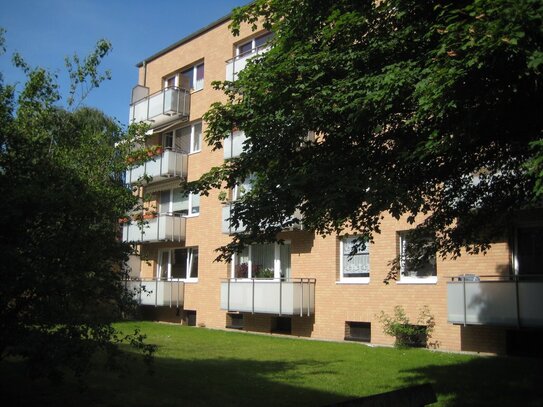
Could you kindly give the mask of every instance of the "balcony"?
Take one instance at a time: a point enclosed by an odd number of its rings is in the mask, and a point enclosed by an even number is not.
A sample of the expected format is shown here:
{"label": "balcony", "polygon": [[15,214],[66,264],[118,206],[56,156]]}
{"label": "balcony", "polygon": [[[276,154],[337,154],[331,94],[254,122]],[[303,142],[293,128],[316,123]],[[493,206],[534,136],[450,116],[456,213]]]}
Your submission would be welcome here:
{"label": "balcony", "polygon": [[190,91],[177,87],[169,87],[162,90],[151,95],[148,95],[149,88],[141,86],[136,86],[133,91],[129,115],[129,123],[145,122],[150,124],[151,128],[155,128],[175,120],[188,119],[190,111]]}
{"label": "balcony", "polygon": [[123,225],[123,242],[137,242],[144,243],[170,241],[173,242],[181,242],[185,240],[186,234],[186,218],[179,215],[161,214],[151,219],[145,219],[146,224],[140,226],[137,221],[132,221]]}
{"label": "balcony", "polygon": [[[222,206],[222,233],[227,234],[242,233],[246,230],[246,226],[242,223],[236,228],[234,228],[230,221],[231,209],[236,202],[231,202]],[[284,227],[283,230],[299,230],[303,229],[302,221],[294,223],[288,227]],[[292,218],[301,219],[302,217],[301,212],[297,209],[292,216],[288,219],[294,219]]]}
{"label": "balcony", "polygon": [[261,47],[254,48],[248,52],[237,56],[227,61],[226,62],[226,80],[231,81],[237,80],[239,72],[240,72],[244,69],[246,65],[248,60],[258,55],[260,55],[268,51],[271,48],[268,46],[263,46]]}
{"label": "balcony", "polygon": [[126,171],[125,176],[126,181],[129,185],[141,179],[145,175],[152,177],[151,183],[174,177],[186,178],[187,174],[188,158],[187,154],[171,150],[165,150],[162,154],[151,160],[144,163],[144,164]]}
{"label": "balcony", "polygon": [[487,325],[521,327],[543,327],[543,276],[526,275],[522,276],[515,275],[507,276],[483,276],[465,275],[457,277],[453,277],[452,281],[447,283],[448,321],[454,324],[473,325]]}
{"label": "balcony", "polygon": [[271,280],[259,279],[228,279],[221,282],[221,309],[228,311],[258,313],[282,315],[290,315],[309,316],[314,315],[315,299],[315,279],[304,278],[304,279]]}
{"label": "balcony", "polygon": [[184,300],[184,284],[182,281],[172,280],[173,281],[152,279],[146,280],[137,279],[125,281],[126,288],[134,293],[134,298],[139,305],[166,306],[172,307],[173,306],[179,307],[183,306]]}
{"label": "balcony", "polygon": [[243,150],[243,144],[246,139],[244,131],[235,131],[223,141],[223,145],[224,159],[234,158],[239,156]]}
{"label": "balcony", "polygon": [[242,224],[235,228],[231,225],[230,218],[231,209],[234,203],[230,203],[222,206],[222,233],[226,234],[241,233],[245,231],[246,227]]}

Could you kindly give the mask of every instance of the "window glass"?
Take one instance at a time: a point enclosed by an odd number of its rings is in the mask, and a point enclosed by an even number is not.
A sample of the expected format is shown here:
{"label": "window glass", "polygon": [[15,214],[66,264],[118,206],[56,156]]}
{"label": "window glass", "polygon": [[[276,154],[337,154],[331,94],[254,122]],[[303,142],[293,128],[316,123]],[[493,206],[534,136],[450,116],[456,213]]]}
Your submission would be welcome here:
{"label": "window glass", "polygon": [[183,193],[181,188],[176,188],[173,190],[172,207],[172,212],[178,214],[185,215],[185,216],[189,214],[189,199],[187,195]]}
{"label": "window glass", "polygon": [[202,127],[202,123],[197,123],[193,125],[193,138],[191,152],[196,152],[201,150]]}
{"label": "window glass", "polygon": [[251,269],[253,278],[266,277],[270,277],[270,272],[272,273],[271,277],[273,277],[274,268],[275,250],[275,244],[265,244],[261,245],[253,245],[251,248],[251,257],[252,265]]}
{"label": "window glass", "polygon": [[345,278],[352,278],[369,277],[370,273],[369,256],[369,244],[366,244],[366,248],[358,247],[355,250],[356,244],[356,236],[342,239],[342,276]]}
{"label": "window glass", "polygon": [[400,235],[400,265],[401,277],[422,278],[431,277],[437,275],[435,256],[429,259],[425,259],[421,257],[413,257],[413,255],[409,253],[409,237],[408,232],[402,232]]}
{"label": "window glass", "polygon": [[179,152],[186,153],[190,152],[191,126],[187,126],[176,130],[176,148],[177,146]]}
{"label": "window glass", "polygon": [[248,42],[243,44],[238,47],[239,53],[239,55],[242,55],[248,53],[252,50],[253,46],[252,41],[250,41]]}
{"label": "window glass", "polygon": [[194,90],[199,90],[203,88],[204,82],[204,65],[203,63],[195,67],[195,77]]}
{"label": "window glass", "polygon": [[198,252],[198,248],[194,248],[190,249],[191,253],[190,272],[190,278],[198,278],[198,256],[199,258]]}
{"label": "window glass", "polygon": [[266,34],[256,38],[255,41],[255,48],[259,48],[265,45],[272,37],[272,33],[268,33]]}
{"label": "window glass", "polygon": [[169,251],[162,251],[159,260],[159,278],[162,279],[167,279],[168,277],[169,254]]}
{"label": "window glass", "polygon": [[236,254],[235,258],[234,271],[234,278],[248,278],[249,276],[248,270],[249,264],[249,247],[245,247],[241,253]]}
{"label": "window glass", "polygon": [[176,83],[176,76],[174,76],[167,78],[165,81],[165,87],[174,87]]}
{"label": "window glass", "polygon": [[160,214],[169,213],[170,211],[170,204],[171,192],[170,190],[160,191],[159,212]]}
{"label": "window glass", "polygon": [[173,256],[171,268],[171,278],[176,279],[187,279],[187,254],[188,252],[186,248],[178,249],[173,250]]}
{"label": "window glass", "polygon": [[282,245],[279,245],[280,255],[280,272],[282,278],[290,278],[291,272],[291,245],[286,243]]}
{"label": "window glass", "polygon": [[182,72],[181,75],[183,79],[183,82],[186,83],[190,90],[194,88],[194,71],[193,67],[190,68]]}
{"label": "window glass", "polygon": [[167,149],[173,149],[174,144],[173,139],[173,134],[172,132],[168,132],[163,135],[163,147]]}
{"label": "window glass", "polygon": [[200,210],[200,195],[198,194],[192,194],[190,195],[191,199],[191,214],[199,214]]}

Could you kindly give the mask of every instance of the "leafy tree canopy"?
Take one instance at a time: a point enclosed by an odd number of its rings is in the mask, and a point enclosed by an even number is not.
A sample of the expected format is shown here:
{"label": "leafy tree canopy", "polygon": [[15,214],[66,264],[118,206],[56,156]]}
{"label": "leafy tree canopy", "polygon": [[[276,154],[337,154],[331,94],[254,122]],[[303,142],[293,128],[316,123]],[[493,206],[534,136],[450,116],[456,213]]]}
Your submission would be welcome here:
{"label": "leafy tree canopy", "polygon": [[[143,344],[143,337],[138,333],[124,335],[116,331],[111,324],[133,309],[132,295],[123,287],[121,267],[133,249],[118,240],[118,220],[136,204],[134,196],[123,184],[120,174],[126,168],[124,154],[135,129],[124,135],[117,123],[96,109],[86,108],[67,110],[60,107],[61,97],[54,76],[43,69],[28,66],[20,55],[14,55],[14,63],[26,73],[27,81],[21,89],[0,82],[0,268],[2,279],[0,287],[0,360],[10,356],[22,357],[28,363],[30,374],[58,379],[67,368],[82,376],[91,365],[92,357],[99,349],[108,355],[107,362],[114,363],[119,343],[128,342],[149,356],[153,347]],[[83,96],[92,88],[100,85],[98,64],[112,46],[105,41],[100,41],[95,51],[82,63],[76,57],[68,67],[77,83],[70,88],[68,108],[72,109],[75,101],[82,101],[77,95],[80,84],[85,84]]]}
{"label": "leafy tree canopy", "polygon": [[[214,83],[228,95],[227,103],[215,103],[205,117],[208,124],[205,140],[218,149],[234,127],[246,132],[245,152],[187,185],[187,189],[208,191],[212,188],[231,187],[250,176],[254,177],[253,189],[233,207],[232,224],[246,224],[247,233],[234,235],[233,242],[223,248],[219,259],[227,258],[244,244],[274,239],[278,231],[293,222],[292,213],[299,208],[305,227],[323,235],[352,230],[369,240],[379,231],[383,213],[399,218],[406,215],[411,223],[417,215],[425,214],[425,221],[417,226],[413,237],[436,236],[432,244],[418,245],[420,250],[454,256],[486,250],[491,242],[505,230],[519,210],[540,205],[543,176],[543,99],[541,74],[543,67],[543,1],[537,0],[404,1],[304,0],[258,0],[234,12],[231,27],[235,35],[244,22],[273,31],[272,49],[248,65],[234,82]],[[316,141],[307,138],[308,131],[317,132]]]}

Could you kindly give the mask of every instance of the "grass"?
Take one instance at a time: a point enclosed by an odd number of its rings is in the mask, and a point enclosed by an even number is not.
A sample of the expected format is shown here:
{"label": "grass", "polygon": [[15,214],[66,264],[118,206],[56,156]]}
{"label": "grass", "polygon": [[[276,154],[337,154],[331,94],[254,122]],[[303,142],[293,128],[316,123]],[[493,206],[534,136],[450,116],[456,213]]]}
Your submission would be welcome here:
{"label": "grass", "polygon": [[3,401],[11,399],[12,405],[143,406],[321,406],[357,397],[384,392],[416,384],[431,382],[438,396],[438,405],[449,406],[509,406],[543,406],[543,362],[538,359],[485,357],[434,352],[422,349],[373,348],[354,343],[336,343],[304,340],[193,328],[147,322],[118,324],[119,328],[128,332],[138,327],[147,334],[148,342],[158,344],[158,349],[154,363],[154,374],[149,376],[143,363],[136,361],[127,361],[127,367],[121,377],[118,372],[96,371],[87,378],[87,388],[82,391],[70,377],[61,385],[53,386],[44,380],[28,382],[22,373],[22,367],[15,363],[3,362],[0,366],[0,394]]}

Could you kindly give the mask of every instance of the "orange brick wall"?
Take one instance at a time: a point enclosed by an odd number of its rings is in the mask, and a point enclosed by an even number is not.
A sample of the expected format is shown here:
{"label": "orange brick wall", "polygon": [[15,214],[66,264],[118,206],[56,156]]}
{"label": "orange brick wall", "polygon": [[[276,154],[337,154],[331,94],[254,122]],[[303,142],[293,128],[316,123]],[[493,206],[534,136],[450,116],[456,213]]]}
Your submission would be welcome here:
{"label": "orange brick wall", "polygon": [[[492,274],[509,271],[510,253],[506,242],[496,243],[486,255],[464,256],[457,260],[439,260],[437,267],[437,284],[423,285],[391,283],[382,283],[389,269],[388,262],[397,255],[397,231],[412,228],[405,220],[398,221],[385,215],[380,233],[370,248],[370,284],[339,284],[339,240],[336,236],[321,237],[305,231],[286,232],[280,236],[291,241],[292,278],[309,277],[316,279],[315,304],[314,317],[292,317],[292,334],[325,339],[343,340],[346,321],[371,322],[372,343],[392,345],[393,339],[384,335],[376,316],[382,310],[390,314],[395,305],[402,305],[411,319],[416,321],[420,307],[427,305],[437,321],[432,341],[438,349],[499,352],[504,350],[504,331],[494,328],[453,326],[447,322],[446,284],[451,276],[465,273]],[[184,309],[197,311],[197,325],[215,328],[225,328],[226,312],[220,309],[220,280],[229,277],[229,265],[215,262],[216,248],[227,243],[230,239],[221,232],[221,204],[218,199],[218,191],[212,191],[209,196],[201,198],[199,216],[187,218],[186,242],[182,246],[197,246],[199,250],[199,277],[197,283],[186,283]],[[163,78],[202,59],[205,64],[205,88],[192,94],[190,122],[199,121],[213,102],[224,100],[224,96],[210,87],[212,81],[225,79],[226,61],[234,55],[234,44],[255,34],[243,27],[239,38],[234,38],[228,29],[228,21],[217,26],[148,63],[139,70],[139,84],[149,86],[151,94],[161,89]],[[188,163],[188,180],[195,180],[212,167],[223,163],[223,151],[212,152],[210,147],[204,144],[201,152],[190,155]],[[260,332],[271,332],[272,316],[246,314],[244,318],[245,329]],[[155,243],[145,245],[144,251],[152,259],[156,259],[159,248],[181,246],[177,244]],[[142,264],[142,277],[153,277],[156,272],[156,261],[152,260],[149,264]],[[166,310],[164,315],[171,320],[177,321],[179,317]],[[143,84],[144,68],[147,80]]]}

